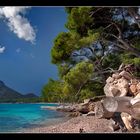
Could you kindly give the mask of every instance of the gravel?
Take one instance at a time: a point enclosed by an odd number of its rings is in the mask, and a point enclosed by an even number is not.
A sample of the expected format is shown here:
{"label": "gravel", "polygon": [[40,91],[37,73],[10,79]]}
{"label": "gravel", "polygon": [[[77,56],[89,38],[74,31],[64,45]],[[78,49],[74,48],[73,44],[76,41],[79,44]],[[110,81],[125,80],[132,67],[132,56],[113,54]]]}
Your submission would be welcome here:
{"label": "gravel", "polygon": [[40,127],[31,129],[27,129],[22,133],[108,133],[112,132],[113,134],[113,132],[109,127],[110,120],[104,119],[99,119],[94,116],[80,116],[78,117],[72,118],[65,122],[57,123],[59,124],[44,127]]}

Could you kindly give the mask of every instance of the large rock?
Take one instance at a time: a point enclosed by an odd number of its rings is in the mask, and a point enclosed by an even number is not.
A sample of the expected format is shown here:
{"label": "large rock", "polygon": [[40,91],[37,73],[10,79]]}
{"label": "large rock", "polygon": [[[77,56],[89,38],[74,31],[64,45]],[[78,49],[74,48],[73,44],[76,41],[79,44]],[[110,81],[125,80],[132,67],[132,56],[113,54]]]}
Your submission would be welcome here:
{"label": "large rock", "polygon": [[106,79],[106,83],[112,83],[115,79],[111,77],[108,77],[107,81]]}
{"label": "large rock", "polygon": [[140,98],[140,92],[134,97],[135,98]]}
{"label": "large rock", "polygon": [[131,94],[135,96],[137,93],[137,85],[136,84],[132,84],[131,86],[130,84],[129,90],[130,94]]}
{"label": "large rock", "polygon": [[88,106],[89,113],[90,111],[94,111],[95,107],[95,104],[94,103],[90,103]]}
{"label": "large rock", "polygon": [[122,71],[119,75],[123,77],[128,80],[131,80],[132,79],[132,75],[129,73],[125,71]]}
{"label": "large rock", "polygon": [[102,103],[103,102],[97,102],[95,106],[94,113],[95,111],[95,116],[98,118],[111,118],[114,114],[114,112],[110,112],[105,109]]}
{"label": "large rock", "polygon": [[84,99],[84,104],[85,104],[89,103],[91,99]]}
{"label": "large rock", "polygon": [[90,104],[86,104],[82,105],[80,104],[76,110],[80,112],[81,113],[85,114],[89,112],[88,105]]}
{"label": "large rock", "polygon": [[118,74],[120,73],[114,73],[116,74],[112,74],[112,78],[117,79],[121,78],[122,76]]}
{"label": "large rock", "polygon": [[140,91],[140,82],[138,82],[136,86],[137,87],[137,91]]}
{"label": "large rock", "polygon": [[126,79],[122,77],[123,78],[118,79],[115,83],[115,81],[112,83],[107,83],[104,88],[104,92],[106,95],[107,96],[125,96],[127,94],[128,90],[129,83],[128,82]]}
{"label": "large rock", "polygon": [[91,112],[88,112],[86,116],[95,116],[95,112],[93,111],[89,111]]}
{"label": "large rock", "polygon": [[83,114],[77,111],[75,112],[73,112],[68,115],[68,117],[77,117],[82,115]]}
{"label": "large rock", "polygon": [[104,87],[104,92],[106,96],[114,96],[112,93],[111,89],[110,88],[111,84],[107,83]]}
{"label": "large rock", "polygon": [[138,93],[135,97],[131,99],[130,103],[133,105],[138,102],[140,102],[140,93]]}
{"label": "large rock", "polygon": [[121,117],[128,131],[133,132],[134,130],[132,124],[133,118],[131,117],[132,116],[127,113],[122,112],[121,115]]}

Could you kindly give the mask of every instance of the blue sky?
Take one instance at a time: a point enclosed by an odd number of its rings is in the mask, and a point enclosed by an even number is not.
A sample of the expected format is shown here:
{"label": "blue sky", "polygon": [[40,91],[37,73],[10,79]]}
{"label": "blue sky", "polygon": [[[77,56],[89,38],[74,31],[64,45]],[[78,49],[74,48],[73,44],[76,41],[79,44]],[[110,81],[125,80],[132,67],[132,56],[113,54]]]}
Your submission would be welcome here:
{"label": "blue sky", "polygon": [[58,79],[57,72],[57,67],[51,63],[51,58],[50,51],[53,44],[53,39],[57,36],[59,32],[66,32],[65,24],[67,19],[67,15],[63,7],[7,7],[2,7],[0,10],[0,78],[5,84],[19,92],[23,94],[32,93],[36,93],[34,94],[40,95],[43,85],[47,83],[48,79],[51,78]]}

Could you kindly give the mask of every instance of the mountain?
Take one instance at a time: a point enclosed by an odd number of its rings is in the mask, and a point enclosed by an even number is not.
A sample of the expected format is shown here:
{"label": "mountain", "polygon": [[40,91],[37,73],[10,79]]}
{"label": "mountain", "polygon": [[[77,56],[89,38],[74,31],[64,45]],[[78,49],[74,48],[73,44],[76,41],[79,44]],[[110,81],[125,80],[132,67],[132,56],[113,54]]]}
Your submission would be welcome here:
{"label": "mountain", "polygon": [[8,85],[7,87],[3,81],[0,81],[0,100],[8,100],[6,99],[10,100],[24,98],[37,98],[38,96],[32,93],[31,93],[24,95],[18,92],[11,88],[8,87]]}

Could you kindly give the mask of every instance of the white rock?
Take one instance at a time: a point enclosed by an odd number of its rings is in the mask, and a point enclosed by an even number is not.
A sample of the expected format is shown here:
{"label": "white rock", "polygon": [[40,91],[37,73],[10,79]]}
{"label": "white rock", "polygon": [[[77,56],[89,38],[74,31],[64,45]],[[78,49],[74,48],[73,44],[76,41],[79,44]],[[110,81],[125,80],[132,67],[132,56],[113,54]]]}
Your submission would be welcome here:
{"label": "white rock", "polygon": [[106,79],[106,83],[112,83],[115,79],[111,77],[108,77],[107,81]]}
{"label": "white rock", "polygon": [[132,79],[132,75],[129,73],[125,71],[122,71],[119,75],[125,78],[126,79],[131,80]]}
{"label": "white rock", "polygon": [[122,77],[123,76],[119,75],[119,73],[114,73],[116,74],[112,74],[112,78],[118,79]]}
{"label": "white rock", "polygon": [[95,112],[93,111],[91,111],[87,113],[87,116],[95,116]]}
{"label": "white rock", "polygon": [[89,103],[90,99],[84,99],[84,104]]}

